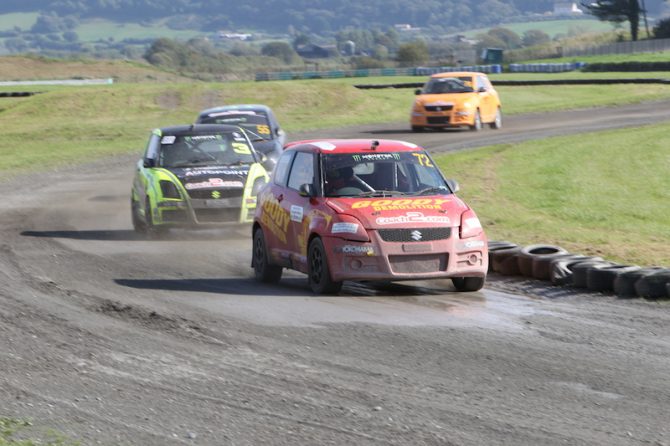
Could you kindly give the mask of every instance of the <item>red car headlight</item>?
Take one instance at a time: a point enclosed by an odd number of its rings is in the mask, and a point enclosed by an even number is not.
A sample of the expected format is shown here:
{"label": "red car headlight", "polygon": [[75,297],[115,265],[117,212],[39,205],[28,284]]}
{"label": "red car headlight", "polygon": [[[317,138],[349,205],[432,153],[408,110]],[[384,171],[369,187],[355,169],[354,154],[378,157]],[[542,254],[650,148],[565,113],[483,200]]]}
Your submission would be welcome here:
{"label": "red car headlight", "polygon": [[462,213],[461,217],[460,234],[460,238],[462,239],[479,236],[483,233],[483,229],[480,222],[478,218],[473,210],[470,209]]}
{"label": "red car headlight", "polygon": [[367,242],[370,240],[367,232],[359,220],[352,216],[344,214],[340,214],[335,218],[334,218],[329,231],[331,236],[342,238],[347,240]]}

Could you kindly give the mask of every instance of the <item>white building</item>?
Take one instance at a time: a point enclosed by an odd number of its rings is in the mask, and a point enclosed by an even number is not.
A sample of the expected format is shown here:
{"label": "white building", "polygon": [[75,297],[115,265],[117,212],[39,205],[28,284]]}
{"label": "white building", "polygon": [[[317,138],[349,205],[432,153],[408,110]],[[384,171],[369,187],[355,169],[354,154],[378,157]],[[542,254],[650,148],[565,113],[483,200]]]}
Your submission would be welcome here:
{"label": "white building", "polygon": [[580,15],[584,12],[578,7],[576,2],[570,1],[555,1],[554,6],[553,14],[557,16],[569,16]]}

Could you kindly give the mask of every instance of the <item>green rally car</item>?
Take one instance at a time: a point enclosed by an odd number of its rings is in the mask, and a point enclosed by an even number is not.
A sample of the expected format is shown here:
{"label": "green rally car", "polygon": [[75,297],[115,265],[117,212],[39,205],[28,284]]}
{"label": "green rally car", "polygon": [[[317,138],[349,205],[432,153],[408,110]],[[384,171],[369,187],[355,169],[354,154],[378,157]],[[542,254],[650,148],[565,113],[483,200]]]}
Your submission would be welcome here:
{"label": "green rally car", "polygon": [[142,159],[138,161],[132,188],[131,199],[132,224],[136,232],[160,231],[172,227],[207,227],[251,222],[255,211],[257,193],[268,180],[268,174],[262,165],[263,155],[256,152],[244,130],[234,125],[194,124],[161,128],[152,131]]}

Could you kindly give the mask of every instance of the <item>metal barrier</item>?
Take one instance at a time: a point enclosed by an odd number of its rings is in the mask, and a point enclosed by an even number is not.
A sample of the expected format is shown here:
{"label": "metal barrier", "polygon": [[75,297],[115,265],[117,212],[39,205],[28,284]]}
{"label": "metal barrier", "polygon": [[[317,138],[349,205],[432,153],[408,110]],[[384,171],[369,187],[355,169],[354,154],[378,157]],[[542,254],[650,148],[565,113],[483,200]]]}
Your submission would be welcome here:
{"label": "metal barrier", "polygon": [[400,68],[387,68],[344,70],[289,72],[263,72],[255,74],[255,81],[287,80],[308,79],[327,79],[351,77],[371,77],[394,76],[425,76],[443,72],[468,71],[474,71],[486,73],[502,73],[502,65],[495,65],[480,65],[449,67],[422,67]]}

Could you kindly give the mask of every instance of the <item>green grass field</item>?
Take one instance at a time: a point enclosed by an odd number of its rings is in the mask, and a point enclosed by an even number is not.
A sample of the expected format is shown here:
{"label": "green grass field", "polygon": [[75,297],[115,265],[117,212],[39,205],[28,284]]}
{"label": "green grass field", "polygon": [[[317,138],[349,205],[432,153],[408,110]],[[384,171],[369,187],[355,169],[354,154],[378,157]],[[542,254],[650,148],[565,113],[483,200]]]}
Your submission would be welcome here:
{"label": "green grass field", "polygon": [[[507,239],[523,244],[543,242],[558,244],[573,252],[597,253],[613,260],[670,265],[670,231],[666,222],[670,158],[670,125],[660,125],[628,130],[550,139],[528,143],[500,146],[441,156],[438,161],[448,176],[458,179],[462,186],[462,196],[470,202],[483,220],[491,239]],[[266,103],[274,109],[288,133],[302,130],[387,122],[406,122],[414,95],[412,89],[361,90],[351,87],[364,79],[215,83],[133,83],[86,87],[50,87],[45,93],[25,98],[0,99],[0,121],[4,130],[0,150],[0,171],[5,177],[122,153],[141,153],[150,129],[161,126],[192,122],[198,110],[221,103]],[[670,85],[614,85],[604,86],[584,85],[567,87],[499,87],[506,114],[513,114],[629,103],[670,97]],[[389,78],[364,80],[379,84]]]}
{"label": "green grass field", "polygon": [[670,176],[666,174],[670,166],[670,123],[639,128],[554,138],[511,145],[505,145],[441,156],[437,160],[445,175],[458,179],[463,187],[460,195],[477,211],[490,239],[510,240],[520,244],[547,243],[560,245],[572,252],[600,255],[609,260],[647,265],[670,265],[670,227],[668,223],[668,200],[670,196]]}
{"label": "green grass field", "polygon": [[[666,62],[670,61],[670,51],[658,51],[660,52],[646,53],[624,54],[615,54],[592,56],[566,57],[560,58],[532,60],[523,63],[568,63],[576,61],[590,63],[621,63],[634,61],[637,62]],[[602,74],[615,74],[613,73],[600,73]],[[598,73],[591,73],[594,74],[600,74]]]}

